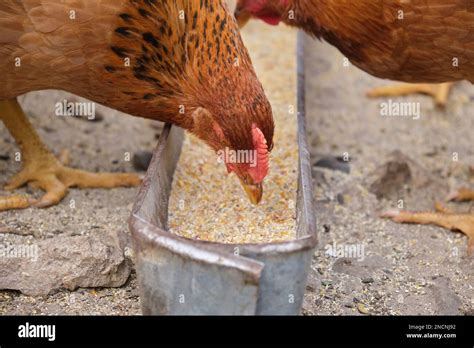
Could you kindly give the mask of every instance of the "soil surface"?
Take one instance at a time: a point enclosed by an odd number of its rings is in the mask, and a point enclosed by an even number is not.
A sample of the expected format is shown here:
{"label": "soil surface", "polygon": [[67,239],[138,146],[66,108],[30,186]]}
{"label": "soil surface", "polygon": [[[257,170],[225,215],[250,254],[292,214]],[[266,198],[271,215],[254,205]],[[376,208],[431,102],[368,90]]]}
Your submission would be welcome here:
{"label": "soil surface", "polygon": [[[305,56],[308,129],[313,161],[316,165],[313,171],[320,245],[315,255],[304,305],[304,314],[338,315],[373,314],[413,315],[422,314],[472,314],[474,303],[474,259],[466,257],[467,237],[435,226],[403,225],[379,218],[380,213],[403,205],[406,210],[432,210],[436,200],[442,201],[451,189],[474,184],[471,167],[474,163],[473,133],[474,123],[474,88],[468,83],[460,83],[455,86],[445,110],[437,109],[431,98],[424,96],[410,96],[403,98],[392,98],[392,103],[414,102],[420,105],[419,119],[415,112],[410,116],[381,116],[388,99],[368,99],[365,95],[370,88],[387,85],[394,82],[377,79],[345,63],[344,57],[335,49],[327,44],[307,38]],[[461,212],[469,211],[472,204],[448,204],[449,208]]]}

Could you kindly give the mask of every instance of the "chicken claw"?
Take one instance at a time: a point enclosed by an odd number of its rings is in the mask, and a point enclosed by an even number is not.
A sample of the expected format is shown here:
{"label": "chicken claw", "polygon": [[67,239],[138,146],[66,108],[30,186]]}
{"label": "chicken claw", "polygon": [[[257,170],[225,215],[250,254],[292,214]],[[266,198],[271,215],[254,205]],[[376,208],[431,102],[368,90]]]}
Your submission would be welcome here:
{"label": "chicken claw", "polygon": [[[42,198],[35,202],[29,201],[30,205],[40,208],[48,207],[59,203],[66,195],[69,187],[90,188],[104,188],[125,187],[138,186],[142,180],[137,174],[119,173],[92,173],[63,166],[55,158],[52,162],[27,164],[21,172],[15,175],[10,183],[6,185],[5,190],[13,190],[28,183],[35,188],[40,188],[46,192]],[[10,204],[10,209],[16,209],[29,207],[24,203],[19,206],[14,204]]]}
{"label": "chicken claw", "polygon": [[441,84],[402,84],[391,86],[386,86],[373,89],[367,92],[367,96],[371,98],[385,97],[396,96],[404,96],[414,94],[419,94],[419,93],[431,96],[435,101],[437,106],[443,108],[445,107],[448,101],[449,94],[452,87],[454,83],[443,83]]}
{"label": "chicken claw", "polygon": [[0,212],[3,211],[17,209],[24,209],[29,207],[36,202],[35,200],[27,196],[17,195],[13,195],[15,196],[0,197]]}
{"label": "chicken claw", "polygon": [[69,187],[90,188],[108,188],[138,186],[141,181],[140,175],[125,173],[92,173],[67,167],[63,163],[68,162],[66,154],[61,155],[62,163],[51,153],[41,140],[19,105],[16,99],[0,101],[0,118],[15,139],[21,150],[23,166],[22,170],[11,178],[5,188],[7,190],[14,190],[27,184],[35,188],[40,188],[46,192],[43,197],[36,201],[28,197],[18,196],[0,197],[0,211],[26,208],[32,205],[40,208],[52,206],[60,202],[66,195]]}
{"label": "chicken claw", "polygon": [[437,212],[415,212],[392,210],[386,212],[380,216],[384,218],[389,218],[396,222],[401,223],[424,224],[430,224],[440,226],[453,231],[458,231],[464,233],[468,238],[468,255],[473,255],[474,249],[474,214],[458,214],[451,211],[446,208],[437,202],[436,207]]}

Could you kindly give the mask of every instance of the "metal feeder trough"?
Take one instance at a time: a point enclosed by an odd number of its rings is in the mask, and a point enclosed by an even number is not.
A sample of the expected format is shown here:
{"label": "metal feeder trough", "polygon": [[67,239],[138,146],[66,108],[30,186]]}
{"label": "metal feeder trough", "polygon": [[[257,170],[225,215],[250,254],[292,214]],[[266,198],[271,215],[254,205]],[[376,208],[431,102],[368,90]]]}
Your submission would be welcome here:
{"label": "metal feeder trough", "polygon": [[184,136],[183,131],[177,127],[166,125],[135,203],[129,223],[133,239],[137,274],[143,311],[144,315],[296,315],[300,313],[312,256],[317,243],[316,226],[312,189],[311,167],[305,129],[305,112],[303,42],[303,35],[299,34],[298,43],[298,120],[299,167],[297,201],[297,239],[285,242],[262,244],[222,244],[189,239],[167,232],[168,204],[174,174],[181,152]]}

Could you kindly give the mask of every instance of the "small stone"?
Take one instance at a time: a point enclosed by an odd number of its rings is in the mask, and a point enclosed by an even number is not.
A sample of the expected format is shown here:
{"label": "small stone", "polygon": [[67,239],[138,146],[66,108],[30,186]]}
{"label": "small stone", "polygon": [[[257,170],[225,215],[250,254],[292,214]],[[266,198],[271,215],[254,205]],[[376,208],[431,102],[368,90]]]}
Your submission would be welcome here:
{"label": "small stone", "polygon": [[340,205],[344,205],[345,203],[344,195],[342,193],[338,193],[340,194],[337,194],[337,200]]}
{"label": "small stone", "polygon": [[147,170],[150,163],[153,155],[152,152],[146,151],[139,151],[134,154],[133,159],[133,165],[135,169],[141,171],[145,171]]}
{"label": "small stone", "polygon": [[350,166],[348,162],[343,160],[341,157],[337,157],[329,156],[328,157],[324,157],[319,160],[315,163],[315,167],[319,167],[334,170],[340,171],[346,173],[350,173]]}
{"label": "small stone", "polygon": [[374,282],[374,279],[371,277],[366,277],[368,278],[363,278],[362,281],[362,283],[366,284],[370,284]]}
{"label": "small stone", "polygon": [[365,306],[364,304],[360,303],[358,303],[357,307],[358,311],[362,314],[368,314],[369,312],[369,311]]}
{"label": "small stone", "polygon": [[102,113],[96,111],[94,117],[79,117],[77,118],[85,121],[94,122],[99,122],[103,121],[104,117]]}

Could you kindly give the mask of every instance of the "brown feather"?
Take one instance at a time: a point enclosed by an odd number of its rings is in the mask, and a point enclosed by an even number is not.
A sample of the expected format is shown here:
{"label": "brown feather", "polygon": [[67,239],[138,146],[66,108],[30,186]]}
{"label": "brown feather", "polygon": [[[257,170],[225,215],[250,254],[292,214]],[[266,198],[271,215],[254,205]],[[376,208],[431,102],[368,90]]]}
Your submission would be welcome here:
{"label": "brown feather", "polygon": [[[0,86],[0,98],[10,98],[29,91],[48,88],[63,89],[125,112],[176,124],[194,133],[215,148],[225,145],[237,149],[249,149],[253,147],[251,132],[253,122],[262,130],[271,145],[274,127],[271,109],[262,87],[256,76],[247,51],[242,42],[236,22],[223,0],[67,0],[59,2],[55,0],[3,0],[0,4],[0,72],[7,82]],[[199,130],[192,115],[197,108],[205,108],[225,134],[225,144],[212,143],[208,133]],[[21,58],[21,68],[14,68],[15,57]],[[74,11],[75,19],[70,19],[70,11]]]}
{"label": "brown feather", "polygon": [[[443,82],[467,79],[474,82],[474,2],[469,0],[307,0],[291,0],[287,8],[279,9],[283,14],[282,18],[287,24],[304,28],[310,34],[326,40],[337,47],[358,67],[378,77],[411,82]],[[286,12],[294,10],[295,19],[289,19]],[[452,66],[455,58],[459,60],[459,67]],[[275,4],[281,0],[270,0]]]}

